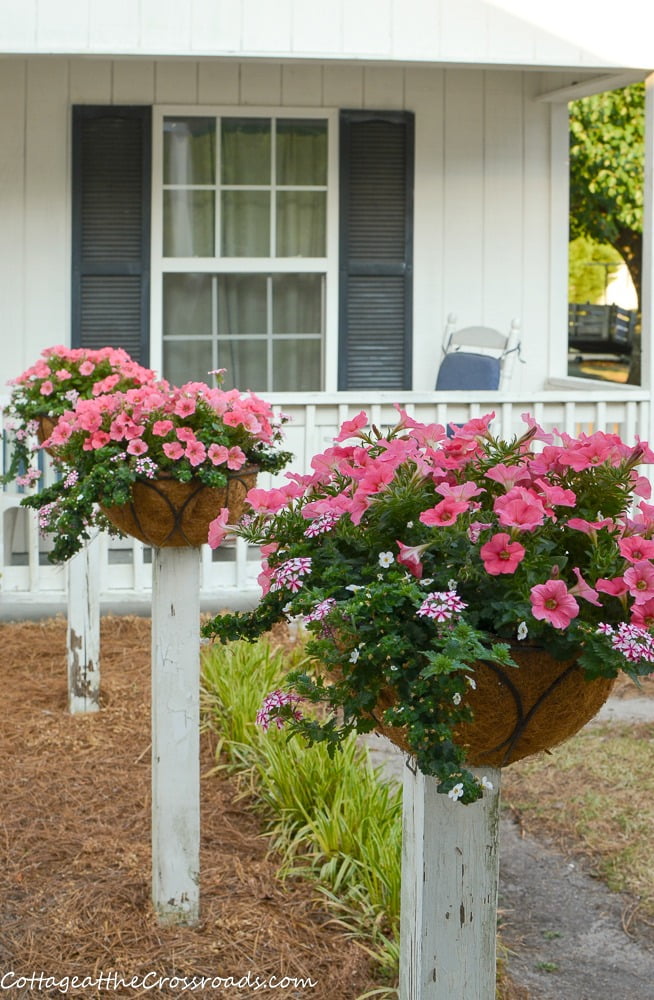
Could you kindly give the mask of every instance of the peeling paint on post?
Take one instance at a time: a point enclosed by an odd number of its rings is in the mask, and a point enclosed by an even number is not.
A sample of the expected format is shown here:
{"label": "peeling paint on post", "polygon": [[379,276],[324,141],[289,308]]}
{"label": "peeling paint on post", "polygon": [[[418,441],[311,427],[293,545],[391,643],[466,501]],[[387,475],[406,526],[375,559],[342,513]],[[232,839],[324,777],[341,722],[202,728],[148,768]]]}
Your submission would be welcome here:
{"label": "peeling paint on post", "polygon": [[464,806],[437,792],[438,780],[406,767],[404,780],[402,878],[400,953],[400,1000],[494,1000],[496,993],[496,922],[499,867],[499,808],[500,770],[495,768],[473,769],[479,776],[486,775],[494,786],[478,802]]}
{"label": "peeling paint on post", "polygon": [[199,771],[200,548],[153,548],[152,633],[152,901],[161,923],[195,924],[199,917],[200,776]]}
{"label": "peeling paint on post", "polygon": [[100,576],[100,551],[97,531],[77,554],[70,559],[67,568],[68,611],[67,630],[68,698],[68,708],[71,714],[95,712],[99,709],[100,693],[100,619],[99,598]]}

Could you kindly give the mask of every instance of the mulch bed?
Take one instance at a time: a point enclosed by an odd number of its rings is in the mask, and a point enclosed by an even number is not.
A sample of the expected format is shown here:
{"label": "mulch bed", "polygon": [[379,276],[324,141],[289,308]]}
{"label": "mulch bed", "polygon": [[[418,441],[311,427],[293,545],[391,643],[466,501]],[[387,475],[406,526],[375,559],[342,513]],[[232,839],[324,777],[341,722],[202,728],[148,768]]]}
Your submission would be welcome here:
{"label": "mulch bed", "polygon": [[[301,881],[279,882],[256,818],[237,797],[233,781],[209,774],[215,762],[209,735],[202,737],[201,923],[193,928],[159,926],[150,903],[150,620],[135,617],[103,618],[101,644],[102,710],[90,716],[70,716],[66,708],[65,619],[0,624],[3,655],[4,718],[0,739],[0,974],[94,977],[115,972],[125,979],[144,976],[183,977],[285,977],[310,979],[318,985],[279,988],[276,995],[324,1000],[352,1000],[377,984],[367,954],[330,922],[311,887]],[[250,987],[222,986],[183,993],[172,983],[153,989],[83,987],[67,994],[93,1000],[115,997],[229,996],[242,999],[259,993]],[[62,996],[59,988],[15,985],[11,997]]]}

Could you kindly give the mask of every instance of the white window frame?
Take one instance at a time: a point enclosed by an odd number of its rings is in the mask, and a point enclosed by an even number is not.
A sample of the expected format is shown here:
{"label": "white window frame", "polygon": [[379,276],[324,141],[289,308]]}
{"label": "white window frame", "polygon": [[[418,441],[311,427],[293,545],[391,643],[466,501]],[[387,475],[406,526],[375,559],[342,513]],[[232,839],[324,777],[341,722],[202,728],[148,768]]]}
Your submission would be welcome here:
{"label": "white window frame", "polygon": [[[244,274],[249,273],[325,273],[325,311],[321,366],[323,374],[323,384],[318,391],[336,391],[338,375],[338,217],[339,191],[338,110],[334,108],[194,105],[158,105],[153,107],[152,122],[151,280],[150,297],[150,364],[157,372],[162,372],[163,350],[163,274],[168,273]],[[163,255],[163,130],[164,117],[212,117],[325,119],[328,128],[327,163],[326,255],[322,258],[177,257],[166,259]]]}

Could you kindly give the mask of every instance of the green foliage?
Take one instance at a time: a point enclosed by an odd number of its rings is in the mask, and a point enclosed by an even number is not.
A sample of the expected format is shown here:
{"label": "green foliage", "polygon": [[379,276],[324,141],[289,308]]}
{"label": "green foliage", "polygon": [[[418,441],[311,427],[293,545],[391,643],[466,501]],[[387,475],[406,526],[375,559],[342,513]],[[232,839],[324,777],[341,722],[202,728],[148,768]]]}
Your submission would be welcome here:
{"label": "green foliage", "polygon": [[620,265],[625,262],[615,248],[607,244],[600,244],[586,236],[579,236],[569,244],[569,281],[568,302],[584,304],[603,302],[607,284],[616,273]]}
{"label": "green foliage", "polygon": [[639,290],[642,254],[641,241],[643,218],[644,168],[644,85],[639,83],[628,87],[583,98],[570,104],[570,237],[587,236],[601,244],[610,244],[620,252],[630,269],[635,286]]}
{"label": "green foliage", "polygon": [[312,879],[338,921],[369,950],[389,978],[397,974],[401,875],[401,791],[381,779],[369,763],[367,754],[351,737],[342,743],[342,752],[331,758],[324,746],[310,751],[275,728],[264,734],[254,721],[265,695],[281,681],[291,665],[300,670],[304,653],[300,646],[296,655],[273,652],[265,641],[254,644],[243,642],[205,648],[203,655],[203,699],[207,723],[219,736],[218,749],[229,769],[240,774],[267,826],[271,847],[282,856],[281,874]]}

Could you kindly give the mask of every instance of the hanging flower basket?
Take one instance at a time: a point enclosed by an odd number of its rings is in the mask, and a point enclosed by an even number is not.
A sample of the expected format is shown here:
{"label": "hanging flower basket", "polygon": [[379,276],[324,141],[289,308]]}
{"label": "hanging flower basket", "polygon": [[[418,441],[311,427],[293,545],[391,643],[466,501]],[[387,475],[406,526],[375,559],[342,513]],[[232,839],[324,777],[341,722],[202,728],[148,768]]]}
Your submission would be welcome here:
{"label": "hanging flower basket", "polygon": [[[42,415],[37,418],[38,422],[37,431],[37,438],[41,446],[49,438],[56,424],[56,420],[47,415]],[[51,453],[50,449],[45,449],[49,454]]]}
{"label": "hanging flower basket", "polygon": [[[571,737],[595,716],[607,699],[615,682],[615,678],[586,679],[576,660],[558,661],[539,647],[517,647],[512,644],[510,654],[520,669],[489,662],[477,662],[471,677],[474,683],[465,696],[465,703],[473,710],[473,721],[460,724],[455,731],[455,740],[465,749],[467,763],[474,766],[504,767],[533,754],[551,749]],[[404,751],[412,753],[402,728],[378,723],[377,730]],[[380,714],[395,702],[390,694],[377,703]]]}
{"label": "hanging flower basket", "polygon": [[112,524],[122,532],[138,539],[146,544],[158,547],[199,546],[207,542],[209,524],[225,506],[229,508],[231,522],[235,523],[243,514],[245,495],[255,486],[258,469],[254,466],[247,466],[237,472],[229,474],[225,488],[210,488],[194,477],[190,482],[182,482],[172,477],[160,476],[152,480],[139,481],[133,484],[130,501],[126,504],[100,508]]}

